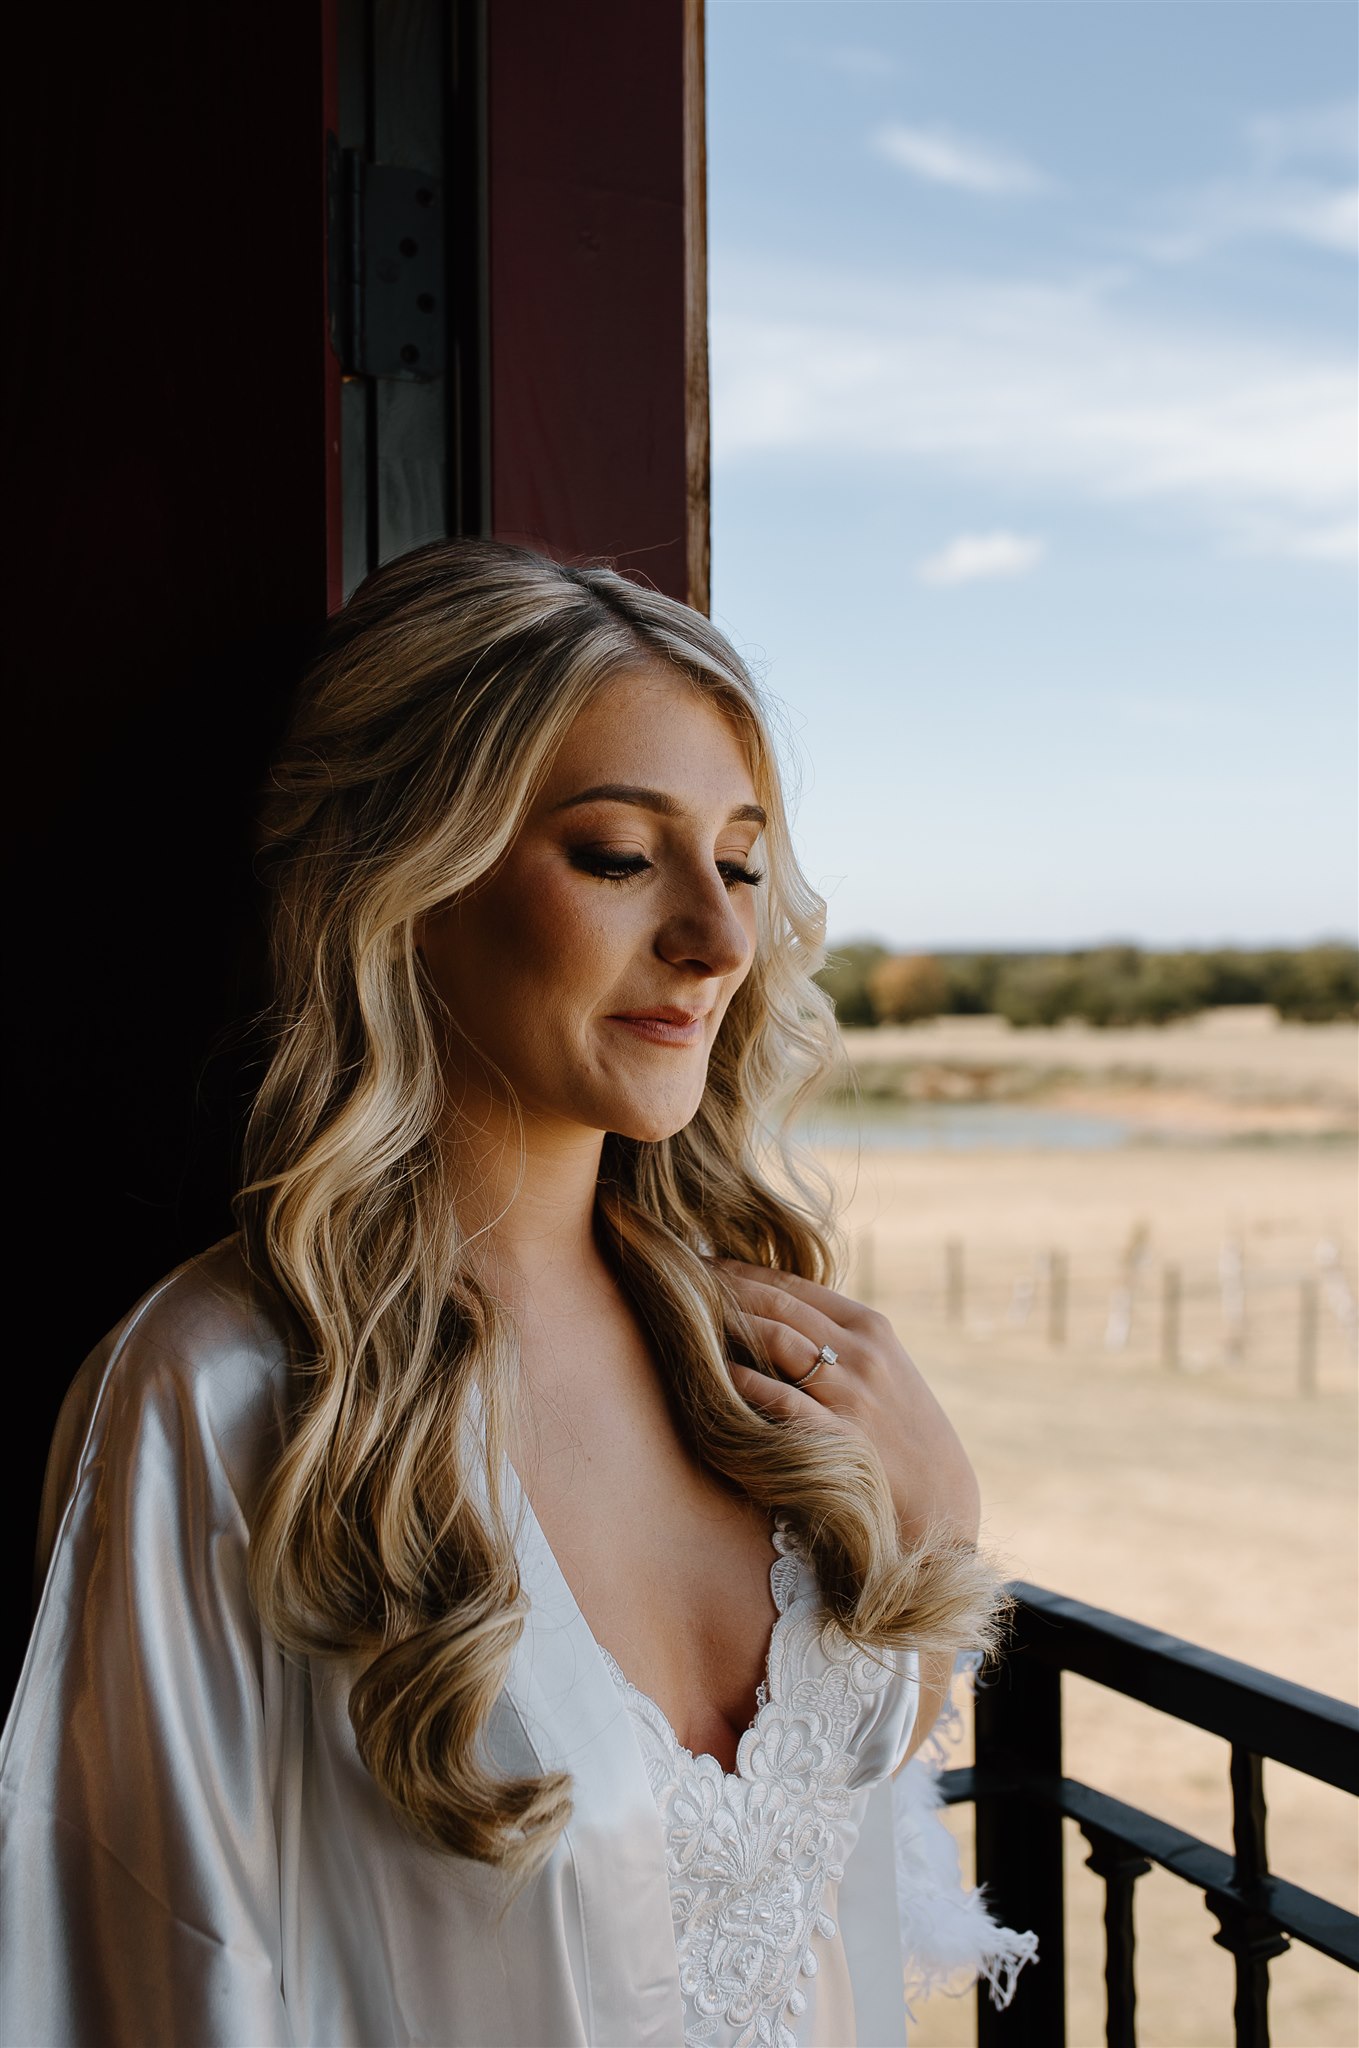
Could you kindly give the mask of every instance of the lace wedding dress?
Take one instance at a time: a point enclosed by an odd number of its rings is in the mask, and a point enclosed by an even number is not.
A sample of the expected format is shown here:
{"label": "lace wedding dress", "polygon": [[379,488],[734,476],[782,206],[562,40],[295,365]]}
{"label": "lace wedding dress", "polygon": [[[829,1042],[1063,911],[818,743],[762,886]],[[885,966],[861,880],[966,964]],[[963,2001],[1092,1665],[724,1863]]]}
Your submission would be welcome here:
{"label": "lace wedding dress", "polygon": [[[825,1617],[812,1565],[782,1523],[775,1530],[771,1586],[776,1614],[756,1715],[739,1742],[734,1772],[683,1747],[656,1702],[633,1686],[606,1650],[604,1659],[626,1704],[662,1823],[685,2024],[685,2048],[844,2048],[858,2039],[849,1973],[837,1919],[837,1891],[858,1835],[869,1793],[897,1768],[910,1737],[918,1700],[918,1667],[914,1652],[865,1653]],[[1016,1969],[1034,1953],[1034,1938],[997,1927],[979,1895],[962,1891],[953,1843],[940,1823],[928,1765],[914,1762],[902,1773],[896,1807],[896,1873],[909,1987],[918,1995],[940,1981],[951,1989],[985,1975],[1006,2003]]]}

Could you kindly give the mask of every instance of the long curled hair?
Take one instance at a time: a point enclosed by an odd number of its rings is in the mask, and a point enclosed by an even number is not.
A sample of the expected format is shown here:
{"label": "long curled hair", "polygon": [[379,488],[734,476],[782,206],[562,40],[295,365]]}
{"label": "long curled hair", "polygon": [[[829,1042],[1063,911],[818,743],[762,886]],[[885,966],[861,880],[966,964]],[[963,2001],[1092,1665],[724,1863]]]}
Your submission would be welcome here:
{"label": "long curled hair", "polygon": [[604,1246],[649,1335],[690,1454],[754,1502],[785,1513],[810,1552],[831,1616],[864,1646],[971,1647],[990,1638],[995,1576],[969,1545],[927,1542],[904,1556],[885,1473],[873,1448],[754,1411],[734,1390],[728,1360],[762,1363],[739,1309],[709,1260],[725,1255],[832,1283],[837,1265],[830,1187],[793,1149],[787,1128],[838,1058],[832,1006],[812,978],[822,958],[824,905],[798,871],[766,713],[747,668],[707,618],[604,567],[570,568],[498,543],[449,540],[417,550],[373,573],[334,621],[271,774],[262,824],[274,963],[273,1054],[251,1116],[237,1218],[249,1268],[277,1305],[289,1335],[293,1388],[290,1430],[251,1531],[251,1589],[264,1625],[291,1651],[358,1658],[348,1706],[360,1753],[378,1784],[425,1839],[526,1880],[545,1860],[571,1811],[567,1773],[509,1778],[490,1767],[481,1739],[527,1613],[501,1474],[518,1367],[517,1332],[461,1236],[440,1133],[447,1123],[438,1006],[415,945],[418,920],[486,877],[509,848],[573,719],[601,686],[640,668],[683,678],[734,725],[768,819],[755,957],[715,1036],[702,1102],[689,1125],[661,1141],[606,1136],[596,1202]]}

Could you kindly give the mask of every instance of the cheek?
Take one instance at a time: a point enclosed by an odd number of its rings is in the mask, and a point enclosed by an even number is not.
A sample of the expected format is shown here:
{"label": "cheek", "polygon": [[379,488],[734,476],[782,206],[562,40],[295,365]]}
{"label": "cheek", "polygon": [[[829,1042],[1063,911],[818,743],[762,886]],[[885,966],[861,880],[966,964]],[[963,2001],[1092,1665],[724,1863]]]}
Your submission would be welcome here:
{"label": "cheek", "polygon": [[579,879],[554,867],[531,874],[509,902],[500,905],[489,937],[495,955],[510,966],[514,979],[532,978],[548,987],[563,989],[592,979],[592,969],[616,944],[615,923],[599,900],[600,884],[584,889]]}
{"label": "cheek", "polygon": [[447,985],[463,999],[454,1006],[487,1018],[501,1016],[511,1036],[520,1036],[541,1017],[571,1007],[575,1001],[590,1002],[606,992],[627,945],[625,908],[609,901],[603,884],[584,880],[555,863],[505,877],[465,912],[462,928],[450,927],[446,957]]}

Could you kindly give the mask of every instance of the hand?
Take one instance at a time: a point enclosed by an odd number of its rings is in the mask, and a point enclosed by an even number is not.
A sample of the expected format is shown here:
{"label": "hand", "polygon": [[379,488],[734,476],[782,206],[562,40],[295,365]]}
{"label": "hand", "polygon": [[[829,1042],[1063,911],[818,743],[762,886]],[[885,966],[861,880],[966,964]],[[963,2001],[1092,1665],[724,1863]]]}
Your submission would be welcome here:
{"label": "hand", "polygon": [[[810,1422],[830,1433],[866,1441],[878,1453],[885,1469],[906,1546],[932,1531],[976,1543],[980,1501],[974,1471],[952,1426],[885,1316],[833,1290],[784,1271],[721,1258],[714,1262],[744,1311],[762,1354],[779,1377],[773,1378],[746,1366],[731,1365],[733,1384],[750,1405],[774,1416]],[[837,1354],[806,1380],[823,1345]]]}

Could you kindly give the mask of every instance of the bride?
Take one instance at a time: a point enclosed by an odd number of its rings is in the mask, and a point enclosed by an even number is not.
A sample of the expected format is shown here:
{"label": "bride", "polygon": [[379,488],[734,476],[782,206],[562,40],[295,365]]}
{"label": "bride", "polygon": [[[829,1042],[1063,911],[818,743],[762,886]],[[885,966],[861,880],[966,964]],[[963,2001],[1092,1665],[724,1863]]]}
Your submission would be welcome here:
{"label": "bride", "polygon": [[[5,2039],[28,2044],[591,2044],[830,2048],[903,2039],[905,2006],[892,1853],[892,1780],[939,1716],[956,1659],[994,1639],[998,1582],[977,1550],[978,1488],[958,1438],[886,1320],[838,1291],[829,1196],[784,1133],[833,1062],[832,1011],[815,983],[824,907],[796,868],[765,712],[739,657],[705,618],[604,568],[570,569],[495,543],[445,542],[378,570],[337,618],[269,780],[264,826],[275,966],[272,1056],[250,1123],[237,1234],[156,1287],[84,1366],[63,1411],[47,1476],[41,1609],[2,1754],[7,1887]],[[1029,1952],[963,1895],[982,1969]],[[934,1825],[925,1791],[905,1832]]]}

